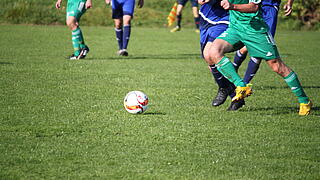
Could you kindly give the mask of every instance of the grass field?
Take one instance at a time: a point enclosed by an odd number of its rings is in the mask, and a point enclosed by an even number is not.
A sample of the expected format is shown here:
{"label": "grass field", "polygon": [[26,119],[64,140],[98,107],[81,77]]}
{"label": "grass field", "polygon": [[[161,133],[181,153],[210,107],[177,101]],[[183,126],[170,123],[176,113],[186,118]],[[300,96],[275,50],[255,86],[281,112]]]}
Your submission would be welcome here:
{"label": "grass field", "polygon": [[[305,117],[299,117],[297,100],[281,78],[273,73],[264,62],[253,82],[254,94],[246,100],[246,106],[237,112],[226,112],[230,100],[220,107],[213,108],[210,103],[217,90],[205,62],[200,58],[198,36],[192,29],[186,29],[175,34],[168,33],[168,29],[148,28],[133,28],[129,49],[130,57],[122,58],[116,55],[117,48],[113,28],[95,27],[82,27],[87,43],[91,49],[87,59],[79,61],[70,61],[63,59],[72,53],[70,32],[64,26],[23,26],[1,25],[0,30],[0,138],[0,179],[166,179],[320,179],[320,85],[319,60],[320,32],[293,32],[279,31],[276,39],[284,61],[297,72],[306,92],[314,102],[312,115]],[[150,103],[148,111],[141,115],[131,115],[123,109],[123,99],[127,92],[139,89],[149,95]],[[243,74],[245,65],[239,70]]]}

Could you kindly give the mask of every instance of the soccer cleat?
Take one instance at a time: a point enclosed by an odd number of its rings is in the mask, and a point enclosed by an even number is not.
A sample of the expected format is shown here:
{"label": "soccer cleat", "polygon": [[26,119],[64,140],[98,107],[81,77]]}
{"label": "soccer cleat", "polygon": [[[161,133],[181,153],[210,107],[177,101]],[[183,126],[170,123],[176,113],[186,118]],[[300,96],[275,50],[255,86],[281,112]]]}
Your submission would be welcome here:
{"label": "soccer cleat", "polygon": [[80,52],[79,59],[84,59],[85,58],[87,54],[90,50],[88,46],[85,46],[85,48],[82,48]]}
{"label": "soccer cleat", "polygon": [[72,55],[67,58],[67,59],[72,60],[78,60],[79,58],[79,56],[75,56],[73,53]]}
{"label": "soccer cleat", "polygon": [[253,91],[252,92],[252,88],[248,86],[244,87],[237,86],[236,90],[236,94],[232,99],[232,101],[240,101],[240,100],[245,98],[251,95]]}
{"label": "soccer cleat", "polygon": [[121,56],[122,50],[122,49],[118,51],[117,50],[117,55],[120,56]]}
{"label": "soccer cleat", "polygon": [[229,88],[219,88],[216,96],[212,102],[212,106],[218,106],[224,103],[226,100],[228,96],[232,91],[233,93],[233,89]]}
{"label": "soccer cleat", "polygon": [[228,107],[227,111],[236,111],[240,108],[245,105],[245,103],[244,99],[242,99],[238,101],[232,101],[230,106]]}
{"label": "soccer cleat", "polygon": [[312,103],[310,100],[308,104],[302,103],[300,103],[300,106],[299,115],[304,116],[309,115],[313,104]]}
{"label": "soccer cleat", "polygon": [[116,53],[120,56],[128,56],[128,53],[126,49],[122,49],[120,50]]}
{"label": "soccer cleat", "polygon": [[196,33],[200,33],[200,30],[198,29],[195,30]]}
{"label": "soccer cleat", "polygon": [[182,29],[178,26],[176,26],[176,27],[170,30],[170,32],[176,32],[181,30]]}
{"label": "soccer cleat", "polygon": [[128,56],[129,55],[126,49],[122,49],[122,52],[121,50],[120,56]]}
{"label": "soccer cleat", "polygon": [[76,56],[73,54],[66,59],[73,60],[75,60],[84,59],[89,51],[89,49],[86,45],[86,47],[81,49],[80,52],[81,53],[77,56]]}

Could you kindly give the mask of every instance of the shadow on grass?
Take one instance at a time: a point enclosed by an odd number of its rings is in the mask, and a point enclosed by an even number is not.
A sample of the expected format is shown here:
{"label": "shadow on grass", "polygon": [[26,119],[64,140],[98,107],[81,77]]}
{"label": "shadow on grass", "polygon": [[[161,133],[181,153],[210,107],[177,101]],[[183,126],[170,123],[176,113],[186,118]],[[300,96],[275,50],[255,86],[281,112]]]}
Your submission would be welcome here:
{"label": "shadow on grass", "polygon": [[14,63],[4,62],[0,62],[0,65],[12,65]]}
{"label": "shadow on grass", "polygon": [[143,115],[166,115],[166,113],[158,112],[147,112],[143,113]]}
{"label": "shadow on grass", "polygon": [[[285,114],[298,113],[299,109],[298,107],[258,107],[260,108],[252,107],[248,107],[250,108],[246,108],[240,109],[240,111],[245,112],[250,112],[254,111],[258,113],[259,114],[265,114],[280,115]],[[320,116],[320,107],[312,107],[311,111],[311,115]],[[258,112],[259,111],[261,112]]]}
{"label": "shadow on grass", "polygon": [[[283,89],[289,89],[289,87],[287,86],[276,87],[274,86],[256,86],[258,87],[253,86],[253,89],[256,90],[268,90]],[[320,89],[320,86],[303,86],[304,89]]]}
{"label": "shadow on grass", "polygon": [[86,60],[149,60],[162,59],[166,60],[173,59],[177,60],[178,59],[200,59],[201,57],[200,53],[198,54],[174,54],[176,55],[170,54],[155,55],[141,56],[134,56],[122,57],[121,56],[117,57],[113,57],[97,58],[92,57],[90,58],[86,58]]}

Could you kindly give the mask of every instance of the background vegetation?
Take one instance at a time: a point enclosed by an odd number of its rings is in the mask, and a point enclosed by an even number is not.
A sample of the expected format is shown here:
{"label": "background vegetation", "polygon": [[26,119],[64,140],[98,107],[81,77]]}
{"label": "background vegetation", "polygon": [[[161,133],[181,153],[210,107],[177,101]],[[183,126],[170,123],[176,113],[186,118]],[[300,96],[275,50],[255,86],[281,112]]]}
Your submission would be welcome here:
{"label": "background vegetation", "polygon": [[[65,10],[66,0],[63,3],[63,8],[60,10],[56,10],[54,6],[55,0],[50,1],[28,0],[2,0],[3,6],[0,7],[0,23],[21,24],[64,24],[65,20]],[[320,0],[296,0],[294,4],[294,11],[292,17],[286,17],[280,16],[279,28],[294,30],[304,29],[319,30],[320,12],[319,13]],[[134,25],[137,26],[162,27],[166,25],[166,18],[175,0],[146,0],[144,9],[136,9]],[[83,25],[93,25],[112,26],[111,13],[110,7],[106,6],[103,0],[94,1],[93,8],[89,10],[81,20]],[[188,3],[185,11],[184,12],[184,18],[183,25],[189,27],[193,27],[193,20],[190,8],[190,3]]]}

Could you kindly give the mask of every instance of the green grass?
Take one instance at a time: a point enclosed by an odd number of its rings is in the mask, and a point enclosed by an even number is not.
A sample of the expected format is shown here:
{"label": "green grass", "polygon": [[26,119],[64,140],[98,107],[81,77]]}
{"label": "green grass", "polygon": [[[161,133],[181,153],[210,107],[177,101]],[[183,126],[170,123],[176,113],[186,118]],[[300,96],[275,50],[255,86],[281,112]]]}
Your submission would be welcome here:
{"label": "green grass", "polygon": [[[279,31],[276,39],[284,61],[297,72],[306,92],[314,102],[315,106],[311,115],[307,117],[299,117],[297,100],[281,78],[274,73],[263,63],[253,82],[255,91],[253,95],[246,100],[246,106],[237,112],[226,112],[230,100],[220,107],[215,108],[210,105],[217,88],[204,61],[200,58],[198,36],[191,28],[177,33],[168,33],[168,29],[133,27],[132,37],[129,45],[129,58],[121,58],[115,55],[117,48],[113,28],[93,27],[82,27],[86,41],[91,50],[86,60],[70,61],[63,59],[72,53],[70,32],[63,26],[23,26],[1,25],[0,30],[0,151],[0,179],[320,179],[320,145],[319,78],[319,52],[320,32],[295,32]],[[123,99],[127,91],[140,90],[149,95],[150,103],[149,109],[143,115],[133,115],[126,112],[123,107]],[[245,65],[239,70],[243,74]]]}

